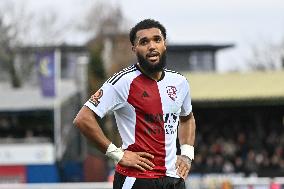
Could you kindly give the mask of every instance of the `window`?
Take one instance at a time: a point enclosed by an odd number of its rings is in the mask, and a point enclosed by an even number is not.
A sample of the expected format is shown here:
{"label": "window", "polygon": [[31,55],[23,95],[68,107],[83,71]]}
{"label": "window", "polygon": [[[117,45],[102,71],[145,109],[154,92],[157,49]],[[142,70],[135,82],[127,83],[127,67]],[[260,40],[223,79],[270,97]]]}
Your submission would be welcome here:
{"label": "window", "polygon": [[214,53],[215,52],[207,51],[194,51],[190,53],[189,60],[189,64],[190,70],[195,71],[211,71],[215,70]]}

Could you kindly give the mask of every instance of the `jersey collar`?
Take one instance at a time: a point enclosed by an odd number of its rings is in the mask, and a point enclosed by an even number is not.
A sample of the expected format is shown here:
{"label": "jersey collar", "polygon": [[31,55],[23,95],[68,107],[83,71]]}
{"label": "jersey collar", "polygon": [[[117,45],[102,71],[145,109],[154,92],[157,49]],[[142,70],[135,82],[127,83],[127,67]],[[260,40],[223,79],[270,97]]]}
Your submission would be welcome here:
{"label": "jersey collar", "polygon": [[[136,63],[135,66],[141,73],[150,79],[152,80],[154,80],[147,75],[147,74],[142,71],[138,65],[138,63]],[[161,81],[161,79],[162,81],[165,76],[165,72],[163,68],[162,73],[162,74],[159,80],[157,80],[157,82]]]}

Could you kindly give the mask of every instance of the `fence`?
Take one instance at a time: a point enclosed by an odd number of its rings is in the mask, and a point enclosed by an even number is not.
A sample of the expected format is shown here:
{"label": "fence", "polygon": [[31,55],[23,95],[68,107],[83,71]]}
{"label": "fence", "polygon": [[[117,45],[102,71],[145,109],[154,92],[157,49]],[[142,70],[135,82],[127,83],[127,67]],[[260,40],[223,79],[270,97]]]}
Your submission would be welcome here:
{"label": "fence", "polygon": [[[284,184],[284,177],[270,178],[248,177],[241,178],[229,176],[222,176],[212,175],[214,176],[209,176],[197,178],[189,178],[186,182],[187,189],[232,189],[230,188],[239,189],[250,189],[254,188],[269,189],[276,189],[283,188]],[[0,189],[112,189],[112,183],[106,182],[91,182],[87,183],[52,183],[30,184],[0,184]]]}
{"label": "fence", "polygon": [[112,189],[112,183],[96,182],[97,183],[51,183],[33,184],[0,184],[0,189]]}

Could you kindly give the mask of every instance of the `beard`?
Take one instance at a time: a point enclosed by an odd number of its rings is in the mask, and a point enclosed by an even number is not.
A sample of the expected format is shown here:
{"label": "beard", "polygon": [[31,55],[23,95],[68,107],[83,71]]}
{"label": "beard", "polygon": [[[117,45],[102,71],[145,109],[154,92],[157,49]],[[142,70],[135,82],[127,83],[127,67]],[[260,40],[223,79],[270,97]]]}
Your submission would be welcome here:
{"label": "beard", "polygon": [[165,68],[166,64],[166,51],[162,52],[164,53],[161,53],[159,62],[157,63],[152,63],[146,60],[143,56],[138,53],[137,52],[137,57],[139,64],[142,68],[144,70],[148,73],[155,73],[161,71]]}

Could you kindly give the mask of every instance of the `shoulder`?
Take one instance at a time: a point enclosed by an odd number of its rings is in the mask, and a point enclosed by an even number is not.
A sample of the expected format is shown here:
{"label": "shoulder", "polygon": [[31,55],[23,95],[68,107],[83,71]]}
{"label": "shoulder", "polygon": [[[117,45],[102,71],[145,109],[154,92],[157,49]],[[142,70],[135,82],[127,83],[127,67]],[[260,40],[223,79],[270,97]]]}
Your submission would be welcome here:
{"label": "shoulder", "polygon": [[189,89],[189,83],[186,77],[180,73],[179,72],[168,69],[164,69],[165,75],[165,81],[167,84],[171,83],[172,85],[177,87],[183,91],[188,91]]}
{"label": "shoulder", "polygon": [[134,78],[138,69],[137,68],[135,65],[132,65],[116,73],[107,80],[106,83],[108,83],[114,86],[118,86],[121,85],[121,84],[126,82],[132,80],[132,78]]}
{"label": "shoulder", "polygon": [[181,80],[182,81],[186,81],[187,83],[187,78],[180,73],[176,71],[165,68],[164,71],[167,76],[173,79]]}

